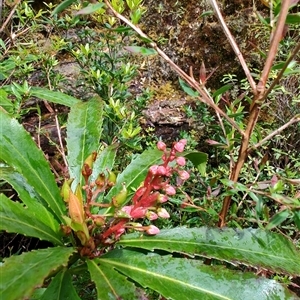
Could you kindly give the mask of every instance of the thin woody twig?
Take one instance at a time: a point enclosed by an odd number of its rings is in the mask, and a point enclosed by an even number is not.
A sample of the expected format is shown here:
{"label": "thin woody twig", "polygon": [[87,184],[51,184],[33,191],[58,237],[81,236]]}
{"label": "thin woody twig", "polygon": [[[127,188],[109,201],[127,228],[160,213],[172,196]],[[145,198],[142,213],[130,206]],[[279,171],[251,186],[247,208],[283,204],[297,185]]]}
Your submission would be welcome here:
{"label": "thin woody twig", "polygon": [[299,42],[292,52],[288,59],[286,61],[284,65],[280,71],[277,76],[271,84],[268,89],[265,93],[262,100],[264,100],[269,94],[272,91],[276,84],[278,84],[280,79],[281,79],[285,71],[290,63],[295,57],[300,50],[300,42]]}
{"label": "thin woody twig", "polygon": [[235,40],[227,26],[222,15],[218,6],[218,5],[215,0],[210,0],[212,6],[219,21],[228,40],[231,46],[240,62],[241,66],[242,66],[249,83],[252,89],[253,94],[255,95],[256,93],[256,85],[254,80],[251,75],[250,71],[237,44]]}
{"label": "thin woody twig", "polygon": [[265,97],[265,87],[274,59],[275,59],[279,43],[280,42],[282,38],[282,34],[285,24],[286,18],[288,13],[290,2],[290,0],[283,0],[282,3],[277,23],[271,43],[268,55],[263,69],[261,77],[258,84],[257,85],[257,91],[260,96],[256,99],[254,99],[254,101],[258,100],[262,101],[262,97]]}
{"label": "thin woody twig", "polygon": [[13,15],[18,5],[21,1],[22,0],[17,0],[17,1],[10,13],[7,18],[3,24],[0,29],[0,32],[4,31],[6,27]]}
{"label": "thin woody twig", "polygon": [[276,135],[283,131],[284,130],[291,125],[295,123],[300,122],[300,114],[298,114],[291,119],[285,124],[279,128],[274,131],[266,137],[263,139],[258,143],[254,145],[250,148],[249,147],[248,153],[251,151],[256,149],[261,146],[266,142]]}

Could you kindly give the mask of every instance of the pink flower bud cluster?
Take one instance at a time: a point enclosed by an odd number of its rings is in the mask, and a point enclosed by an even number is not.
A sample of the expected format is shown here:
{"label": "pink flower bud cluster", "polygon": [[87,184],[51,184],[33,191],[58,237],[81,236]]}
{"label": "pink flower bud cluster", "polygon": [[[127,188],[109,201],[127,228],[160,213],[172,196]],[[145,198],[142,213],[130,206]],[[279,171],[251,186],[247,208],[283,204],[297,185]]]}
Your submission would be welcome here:
{"label": "pink flower bud cluster", "polygon": [[144,226],[139,223],[131,222],[135,219],[142,219],[146,218],[151,221],[160,218],[169,218],[170,216],[166,209],[161,207],[162,203],[168,202],[168,197],[176,194],[176,188],[170,182],[172,177],[176,176],[176,182],[177,186],[182,185],[190,176],[188,172],[182,169],[186,163],[186,159],[178,154],[183,152],[187,141],[183,139],[174,143],[170,151],[167,150],[166,144],[161,141],[157,143],[157,148],[163,152],[162,158],[163,163],[159,165],[154,165],[150,167],[142,186],[139,187],[132,198],[132,205],[128,205],[123,207],[115,213],[115,217],[119,219],[115,224],[109,228],[102,234],[102,238],[107,243],[109,243],[109,237],[113,235],[114,239],[118,239],[125,231],[125,228],[129,228],[138,231],[145,232],[150,235],[154,235],[159,233],[159,229],[155,225]]}
{"label": "pink flower bud cluster", "polygon": [[[152,221],[158,218],[170,218],[169,214],[165,209],[161,207],[161,204],[167,201],[169,196],[172,196],[176,194],[176,188],[169,183],[174,174],[177,176],[176,181],[178,185],[182,185],[190,176],[188,172],[181,168],[185,166],[186,162],[184,157],[177,154],[183,152],[186,144],[186,140],[180,140],[179,142],[175,142],[170,151],[167,151],[166,144],[160,141],[157,145],[157,148],[163,152],[162,158],[163,162],[161,165],[154,165],[150,167],[148,173],[142,186],[138,188],[132,200],[132,205],[128,206],[124,206],[121,210],[131,219],[147,218]],[[149,235],[152,232],[158,233],[160,229],[154,230],[155,225],[151,225],[151,231],[145,230]]]}

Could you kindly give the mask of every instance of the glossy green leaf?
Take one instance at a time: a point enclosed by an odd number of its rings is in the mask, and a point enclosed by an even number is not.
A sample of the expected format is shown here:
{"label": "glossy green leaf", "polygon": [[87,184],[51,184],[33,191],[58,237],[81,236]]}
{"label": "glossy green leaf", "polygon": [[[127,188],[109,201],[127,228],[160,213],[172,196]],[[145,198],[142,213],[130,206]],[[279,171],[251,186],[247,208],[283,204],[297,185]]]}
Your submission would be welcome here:
{"label": "glossy green leaf", "polygon": [[227,91],[231,89],[233,85],[234,84],[228,84],[223,86],[213,93],[212,97],[215,98],[222,95],[223,94]]}
{"label": "glossy green leaf", "polygon": [[63,269],[62,271],[57,274],[51,282],[47,289],[43,294],[40,300],[73,300],[79,300],[81,299],[78,295],[72,283],[72,279],[70,274],[67,269]]}
{"label": "glossy green leaf", "polygon": [[192,162],[193,164],[198,170],[202,176],[205,176],[206,172],[206,164],[208,159],[208,155],[206,153],[200,152],[185,152],[183,156],[184,156]]}
{"label": "glossy green leaf", "polygon": [[196,97],[199,96],[199,93],[192,89],[185,81],[180,78],[179,77],[179,82],[181,87],[184,91],[186,93],[190,96],[192,97]]}
{"label": "glossy green leaf", "polygon": [[0,230],[4,230],[8,232],[19,233],[27,236],[36,237],[41,239],[46,240],[58,245],[62,245],[61,234],[58,230],[56,232],[40,220],[40,216],[36,217],[36,212],[34,208],[25,208],[24,205],[18,202],[15,202],[6,197],[4,194],[0,194],[0,215],[1,219],[0,226]]}
{"label": "glossy green leaf", "polygon": [[238,300],[243,299],[269,299],[297,299],[290,292],[274,280],[270,280],[262,277],[257,277],[252,273],[244,273],[227,269],[222,266],[209,266],[204,264],[198,260],[175,258],[171,256],[166,256],[156,255],[152,253],[145,255],[137,252],[126,250],[116,250],[110,253],[97,260],[99,264],[114,268],[144,287],[148,287],[156,291],[168,299],[180,300],[203,299],[234,299]]}
{"label": "glossy green leaf", "polygon": [[161,161],[162,152],[156,149],[151,149],[145,151],[141,154],[136,157],[126,168],[122,173],[118,175],[116,184],[110,191],[107,196],[107,199],[110,199],[121,191],[122,187],[122,183],[125,183],[128,191],[128,200],[133,193],[132,189],[133,190],[139,187],[140,184],[145,178],[150,166],[157,164]]}
{"label": "glossy green leaf", "polygon": [[103,105],[102,100],[98,97],[85,102],[78,103],[72,107],[68,117],[67,130],[67,142],[68,154],[67,158],[69,166],[69,170],[70,178],[74,178],[72,185],[72,187],[76,187],[81,180],[82,176],[81,172],[85,159],[91,154],[98,151],[102,128],[102,117]]}
{"label": "glossy green leaf", "polygon": [[300,13],[295,13],[293,14],[288,14],[286,20],[286,24],[299,24],[300,22]]}
{"label": "glossy green leaf", "polygon": [[10,184],[18,194],[19,198],[29,209],[29,210],[35,214],[35,218],[49,227],[60,236],[60,225],[54,217],[47,209],[47,204],[39,195],[32,186],[28,184],[25,178],[14,170],[13,168],[9,167],[0,167],[0,178],[4,180]]}
{"label": "glossy green leaf", "polygon": [[96,286],[97,290],[98,299],[105,300],[120,299],[127,300],[138,299],[135,286],[132,282],[127,281],[126,277],[122,275],[115,270],[110,266],[101,263],[101,260],[97,259],[87,261],[88,269],[91,275],[91,278],[94,282]]}
{"label": "glossy green leaf", "polygon": [[157,51],[151,48],[147,48],[138,46],[127,46],[123,48],[127,49],[126,50],[132,53],[138,54],[142,54],[143,56],[156,55],[157,53]]}
{"label": "glossy green leaf", "polygon": [[11,118],[0,110],[0,138],[1,142],[0,147],[0,160],[6,161],[7,165],[12,167],[25,178],[29,185],[31,185],[34,189],[44,200],[48,205],[50,210],[63,222],[62,214],[64,216],[65,207],[53,175],[50,169],[49,165],[40,149],[39,150],[31,137],[20,124],[16,120]]}
{"label": "glossy green leaf", "polygon": [[267,226],[266,225],[266,229],[270,230],[271,229],[275,228],[275,227],[280,225],[283,222],[289,217],[293,214],[287,209],[285,209],[275,214],[270,220]]}
{"label": "glossy green leaf", "polygon": [[205,11],[200,15],[200,19],[201,18],[213,15],[215,13],[211,10],[207,11]]}
{"label": "glossy green leaf", "polygon": [[39,87],[31,87],[30,90],[30,94],[40,99],[55,103],[56,103],[70,107],[74,106],[76,104],[81,102],[81,101],[73,97],[58,91],[52,91],[48,89]]}
{"label": "glossy green leaf", "polygon": [[16,300],[23,299],[30,296],[35,288],[42,285],[45,278],[60,267],[66,266],[71,255],[75,252],[75,248],[61,247],[56,247],[39,250],[36,250],[16,256],[12,256],[9,258],[4,258],[4,263],[0,267],[0,294],[2,299]]}
{"label": "glossy green leaf", "polygon": [[78,1],[76,0],[66,0],[62,2],[53,10],[52,15],[52,16],[56,14],[58,14],[67,8],[74,3]]}
{"label": "glossy green leaf", "polygon": [[293,218],[294,221],[298,229],[300,230],[300,211],[298,210],[299,211],[294,211]]}
{"label": "glossy green leaf", "polygon": [[3,80],[10,76],[10,75],[13,71],[15,67],[15,62],[13,61],[14,60],[9,58],[1,62],[0,63],[0,80]]}
{"label": "glossy green leaf", "polygon": [[[4,89],[0,89],[0,107],[1,107],[7,111],[7,112],[12,113],[14,110],[14,105],[12,101],[8,98],[8,94],[7,93]],[[0,74],[0,81],[1,79],[1,72]]]}
{"label": "glossy green leaf", "polygon": [[94,161],[93,169],[93,173],[91,177],[91,181],[95,181],[97,177],[99,174],[108,170],[113,170],[113,168],[117,151],[118,147],[118,144],[114,144],[105,148],[99,153],[95,162]]}
{"label": "glossy green leaf", "polygon": [[105,4],[103,3],[93,3],[95,4],[90,4],[82,9],[75,14],[78,15],[82,15],[91,14],[97,11],[105,6]]}
{"label": "glossy green leaf", "polygon": [[189,228],[181,227],[162,231],[157,236],[142,236],[139,234],[124,235],[119,243],[123,246],[136,247],[151,250],[158,249],[170,252],[177,252],[214,258],[230,262],[240,262],[247,265],[266,268],[281,273],[300,274],[300,268],[299,264],[300,258],[300,252],[296,250],[295,246],[285,237],[268,231],[257,229],[245,229],[241,230],[229,228],[224,228],[220,229],[203,227],[199,228]]}

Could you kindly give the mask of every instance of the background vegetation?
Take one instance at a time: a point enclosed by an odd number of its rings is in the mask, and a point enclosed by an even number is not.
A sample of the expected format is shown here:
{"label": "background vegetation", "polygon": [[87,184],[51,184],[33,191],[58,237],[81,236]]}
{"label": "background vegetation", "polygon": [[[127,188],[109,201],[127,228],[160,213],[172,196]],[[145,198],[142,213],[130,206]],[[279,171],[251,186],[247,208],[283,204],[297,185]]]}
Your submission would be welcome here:
{"label": "background vegetation", "polygon": [[298,299],[300,281],[300,178],[299,144],[300,138],[299,1],[254,2],[250,1],[196,1],[151,1],[143,3],[139,0],[85,1],[68,0],[45,4],[27,1],[4,1],[1,12],[0,45],[0,162],[1,268],[0,295],[5,299],[235,299]]}

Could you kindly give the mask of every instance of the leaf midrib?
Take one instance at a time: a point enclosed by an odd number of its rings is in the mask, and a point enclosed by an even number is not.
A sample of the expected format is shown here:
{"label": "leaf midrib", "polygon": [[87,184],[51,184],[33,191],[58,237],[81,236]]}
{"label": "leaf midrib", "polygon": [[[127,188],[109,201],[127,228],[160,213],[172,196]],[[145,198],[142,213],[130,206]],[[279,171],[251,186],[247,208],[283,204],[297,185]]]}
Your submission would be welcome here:
{"label": "leaf midrib", "polygon": [[[130,269],[136,272],[138,272],[152,275],[153,277],[160,278],[173,283],[176,284],[188,286],[195,290],[199,290],[200,291],[217,297],[221,299],[231,300],[231,298],[226,297],[208,290],[192,285],[187,282],[172,278],[166,276],[159,273],[151,272],[153,271],[146,270],[118,262],[114,260],[114,261],[106,259],[101,259],[101,262],[104,262],[110,265],[114,265],[122,267],[126,269]],[[126,275],[130,277],[132,276]]]}
{"label": "leaf midrib", "polygon": [[[44,233],[44,235],[51,237],[51,240],[45,239],[51,242],[56,241],[57,241],[58,244],[62,246],[63,244],[56,236],[52,236],[51,234],[46,231],[42,230],[41,229],[30,224],[25,222],[23,222],[20,220],[18,220],[4,216],[1,216],[1,219],[4,220],[13,221],[13,222],[21,225],[25,227],[25,228],[28,227],[36,231],[37,232]],[[51,231],[53,230],[50,227]],[[7,229],[6,229],[6,230],[10,231]],[[53,233],[55,233],[54,230]]]}
{"label": "leaf midrib", "polygon": [[[48,195],[52,201],[50,208],[54,209],[53,208],[52,205],[54,204],[60,213],[58,216],[61,221],[61,217],[63,214],[63,212],[60,207],[55,203],[57,202],[55,198],[52,195],[52,194],[48,188],[48,187],[43,181],[39,175],[31,165],[31,164],[28,163],[24,156],[20,153],[16,147],[14,147],[14,144],[10,143],[12,147],[19,156],[24,163],[24,165],[28,166],[28,169],[35,174],[38,179],[40,183],[45,189],[47,191]],[[47,201],[49,205],[51,204],[45,199],[45,196],[41,195],[39,195]],[[22,171],[21,173],[26,179],[26,175],[25,177]],[[48,200],[48,197],[47,198]]]}

